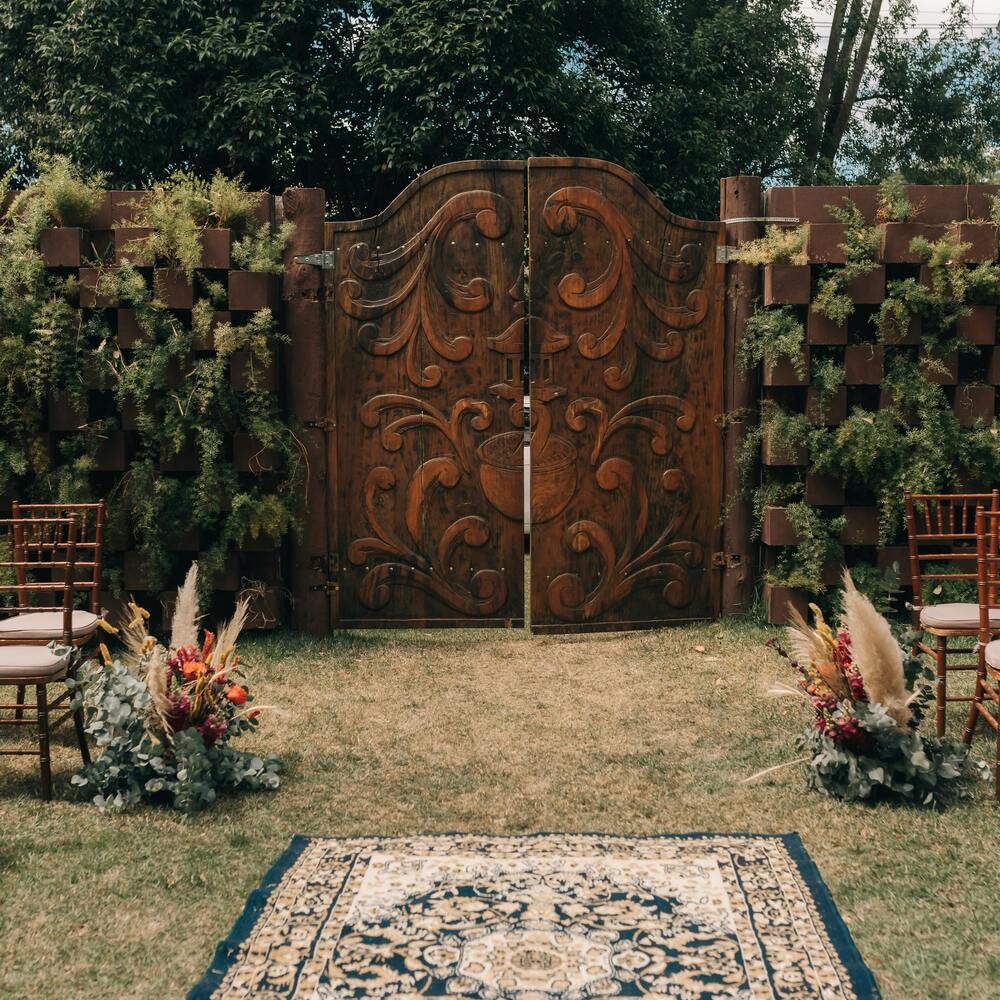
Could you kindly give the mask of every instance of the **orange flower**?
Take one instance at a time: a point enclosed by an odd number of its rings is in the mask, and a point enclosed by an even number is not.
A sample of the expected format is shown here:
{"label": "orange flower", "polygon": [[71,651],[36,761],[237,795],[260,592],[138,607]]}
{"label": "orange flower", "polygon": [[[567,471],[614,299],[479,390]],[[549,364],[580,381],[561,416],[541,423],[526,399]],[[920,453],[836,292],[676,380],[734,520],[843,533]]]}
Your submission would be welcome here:
{"label": "orange flower", "polygon": [[185,661],[182,668],[183,678],[189,681],[205,672],[206,668],[205,663],[198,661]]}
{"label": "orange flower", "polygon": [[215,634],[206,629],[204,635],[205,635],[204,642],[201,654],[201,659],[206,662],[213,646]]}
{"label": "orange flower", "polygon": [[239,685],[234,684],[227,689],[226,694],[227,699],[235,705],[241,705],[245,703],[247,699],[247,693],[245,689]]}

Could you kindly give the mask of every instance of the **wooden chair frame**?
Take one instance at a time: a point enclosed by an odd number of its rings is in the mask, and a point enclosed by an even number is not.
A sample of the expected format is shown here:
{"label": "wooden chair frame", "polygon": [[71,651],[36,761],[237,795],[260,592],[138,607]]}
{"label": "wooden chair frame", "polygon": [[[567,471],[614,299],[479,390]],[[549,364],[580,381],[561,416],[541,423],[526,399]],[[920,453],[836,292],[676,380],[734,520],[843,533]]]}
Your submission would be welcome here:
{"label": "wooden chair frame", "polygon": [[[88,586],[76,580],[76,548],[79,517],[0,518],[0,529],[6,528],[11,553],[30,551],[39,557],[27,560],[30,568],[42,568],[51,572],[62,570],[62,583],[52,580],[0,584],[0,593],[13,593],[16,599],[16,606],[0,606],[0,614],[18,614],[29,608],[33,611],[62,612],[62,644],[72,646],[72,617],[75,592]],[[26,755],[39,757],[43,800],[50,800],[52,793],[50,747],[50,734],[69,719],[73,719],[83,764],[90,764],[82,710],[68,707],[71,696],[69,688],[53,701],[48,700],[47,686],[51,683],[62,683],[66,677],[74,676],[76,661],[74,652],[70,656],[65,672],[54,678],[42,678],[28,671],[23,676],[9,675],[0,677],[0,686],[17,686],[21,690],[33,685],[36,695],[35,706],[25,705],[21,699],[15,704],[0,704],[0,713],[13,710],[14,718],[0,717],[0,726],[36,726],[38,747],[34,749],[0,747],[0,755]],[[30,603],[34,595],[62,591],[62,603],[39,607]],[[0,560],[0,569],[13,570],[17,577],[25,561],[15,555],[10,560]],[[0,637],[0,646],[27,646],[24,642]],[[50,722],[50,712],[65,705],[68,709],[58,719]],[[35,713],[35,719],[24,718],[24,713]]]}
{"label": "wooden chair frame", "polygon": [[[934,647],[922,641],[916,647],[934,660],[936,671],[935,699],[936,703],[936,730],[939,738],[945,735],[947,704],[953,702],[972,703],[973,697],[947,695],[947,677],[950,672],[978,671],[979,663],[960,660],[965,650],[957,652],[958,662],[949,662],[948,640],[954,638],[977,638],[979,628],[955,629],[929,627],[921,624],[921,614],[926,606],[923,602],[923,585],[929,581],[952,580],[979,580],[976,568],[977,550],[976,513],[979,508],[987,508],[992,512],[1000,512],[1000,489],[987,493],[923,494],[904,493],[904,504],[914,598],[911,604],[914,628],[935,637]],[[968,562],[971,566],[967,572],[928,572],[924,567],[933,562],[959,563]],[[953,551],[940,551],[940,547],[950,544]],[[929,546],[935,547],[935,552],[924,551]]]}
{"label": "wooden chair frame", "polygon": [[[89,590],[88,609],[94,615],[101,615],[100,594],[105,516],[105,504],[103,500],[92,503],[25,503],[12,501],[12,519],[19,520],[62,518],[74,516],[78,518],[78,526],[76,571],[89,570],[88,578],[77,581],[77,589]],[[19,583],[26,583],[27,567],[21,566],[17,578]],[[26,564],[26,555],[22,546],[22,552],[15,551],[15,558]],[[81,559],[81,554],[88,554],[89,558]],[[28,537],[22,532],[21,538]]]}
{"label": "wooden chair frame", "polygon": [[[12,502],[12,519],[33,520],[77,516],[79,524],[76,548],[78,557],[82,551],[90,555],[88,560],[77,559],[75,573],[82,569],[90,571],[87,578],[77,581],[77,589],[89,590],[88,609],[92,614],[101,615],[100,597],[105,517],[105,504],[103,500],[93,503],[77,503],[73,504]],[[16,577],[19,583],[26,583],[31,561],[25,540],[28,536],[25,531],[14,532],[15,560],[20,564],[16,569]],[[21,644],[47,644],[50,639],[20,639]],[[19,687],[16,697],[19,704],[23,704],[26,696],[25,688]],[[89,636],[71,642],[75,646],[82,645],[89,640]],[[22,713],[18,712],[17,718],[22,718]]]}
{"label": "wooden chair frame", "polygon": [[963,738],[967,745],[971,743],[979,717],[983,718],[996,735],[996,750],[994,766],[996,796],[1000,799],[1000,669],[986,662],[986,648],[996,635],[990,624],[990,612],[1000,607],[1000,512],[979,510],[976,519],[977,547],[977,567],[979,606],[978,665],[975,691],[972,698]]}

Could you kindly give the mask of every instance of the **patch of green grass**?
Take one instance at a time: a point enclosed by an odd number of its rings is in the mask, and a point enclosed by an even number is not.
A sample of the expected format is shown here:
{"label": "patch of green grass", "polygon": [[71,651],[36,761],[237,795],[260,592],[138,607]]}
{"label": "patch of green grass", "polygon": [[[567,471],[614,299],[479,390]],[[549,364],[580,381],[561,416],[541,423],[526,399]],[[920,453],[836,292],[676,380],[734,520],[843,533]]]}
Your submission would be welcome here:
{"label": "patch of green grass", "polygon": [[[795,757],[792,740],[804,721],[800,705],[767,697],[770,684],[790,677],[784,664],[762,645],[768,631],[747,621],[642,633],[531,637],[518,631],[365,632],[318,640],[286,632],[247,640],[243,647],[260,703],[273,706],[253,744],[282,754],[289,767],[278,792],[233,798],[191,821],[154,808],[111,819],[74,800],[67,781],[78,761],[67,730],[55,741],[56,803],[40,803],[32,759],[0,760],[0,997],[160,998],[181,996],[198,979],[250,892],[293,834],[359,835],[462,831],[600,831],[639,834],[702,830],[801,833],[887,998],[993,997],[999,971],[993,945],[1000,937],[994,844],[1000,843],[1000,811],[985,786],[975,800],[942,813],[841,805],[806,790],[797,766],[777,772],[757,784],[741,783],[750,773]],[[949,717],[950,732],[961,730],[961,705]],[[982,735],[975,750],[985,756],[992,748]]]}

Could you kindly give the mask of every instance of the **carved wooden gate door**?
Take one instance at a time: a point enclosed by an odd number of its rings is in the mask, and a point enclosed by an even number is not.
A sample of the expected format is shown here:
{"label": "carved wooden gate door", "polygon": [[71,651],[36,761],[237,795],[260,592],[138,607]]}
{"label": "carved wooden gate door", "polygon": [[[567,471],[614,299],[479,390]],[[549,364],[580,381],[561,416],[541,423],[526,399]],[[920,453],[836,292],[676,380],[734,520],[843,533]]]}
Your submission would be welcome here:
{"label": "carved wooden gate door", "polygon": [[547,632],[636,628],[715,615],[719,574],[711,569],[721,516],[722,434],[714,419],[722,411],[723,357],[722,266],[715,263],[721,223],[691,221],[672,215],[632,174],[615,165],[587,159],[545,158],[528,161],[531,368],[531,627]]}
{"label": "carved wooden gate door", "polygon": [[[632,628],[713,616],[717,607],[717,574],[712,570],[721,502],[721,432],[713,419],[720,412],[723,374],[721,267],[714,262],[721,224],[678,219],[626,170],[595,160],[537,159],[522,161],[478,161],[444,165],[419,177],[378,217],[326,225],[328,327],[333,344],[328,372],[331,609],[337,627],[519,625],[524,624],[523,465],[523,361],[530,341],[531,423],[531,623],[539,631]],[[525,206],[528,217],[529,294],[524,288]]]}
{"label": "carved wooden gate door", "polygon": [[525,334],[523,290],[525,173],[523,161],[450,163],[421,175],[379,216],[357,222],[327,224],[325,243],[335,262],[326,279],[329,325],[334,345],[327,385],[336,426],[329,432],[330,520],[336,541],[330,559],[336,582],[331,595],[332,620],[339,627],[524,625],[522,362]]}

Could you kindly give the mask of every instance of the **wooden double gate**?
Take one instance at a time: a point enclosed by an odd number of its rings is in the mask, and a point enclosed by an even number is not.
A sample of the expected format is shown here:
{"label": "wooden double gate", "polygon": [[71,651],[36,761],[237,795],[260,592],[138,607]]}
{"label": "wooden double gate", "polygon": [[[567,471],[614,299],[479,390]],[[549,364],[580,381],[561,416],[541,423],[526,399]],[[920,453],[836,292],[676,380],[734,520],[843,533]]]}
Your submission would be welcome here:
{"label": "wooden double gate", "polygon": [[[717,613],[719,572],[715,569],[722,483],[722,267],[715,262],[721,225],[675,217],[630,173],[612,164],[586,159],[544,158],[521,161],[477,161],[442,165],[417,178],[384,212],[365,221],[325,223],[325,248],[332,265],[324,275],[328,348],[328,509],[331,624],[335,627],[440,626],[524,626],[547,632],[634,628],[709,617]],[[524,533],[524,361],[530,390],[530,590],[527,602]]]}

